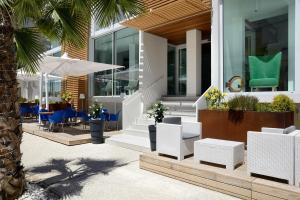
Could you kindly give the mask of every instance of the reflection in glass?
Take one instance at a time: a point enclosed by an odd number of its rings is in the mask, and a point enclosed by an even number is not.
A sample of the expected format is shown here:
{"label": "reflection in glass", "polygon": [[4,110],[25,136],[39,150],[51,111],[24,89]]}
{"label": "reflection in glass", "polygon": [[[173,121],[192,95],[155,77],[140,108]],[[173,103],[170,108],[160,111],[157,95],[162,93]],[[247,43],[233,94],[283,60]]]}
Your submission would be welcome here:
{"label": "reflection in glass", "polygon": [[182,48],[184,49],[179,49],[179,72],[178,81],[179,87],[178,85],[179,91],[179,95],[184,96],[186,95],[186,83],[187,79],[186,72],[186,48]]}
{"label": "reflection in glass", "polygon": [[[95,42],[94,47],[95,45],[94,54],[94,61],[96,62],[109,64],[113,64],[112,61],[112,36],[111,34],[96,39]],[[98,72],[94,74],[94,95],[97,96],[108,96],[112,95],[112,70],[108,70],[106,71]]]}
{"label": "reflection in glass", "polygon": [[168,95],[176,95],[176,48],[171,46],[168,46],[168,80]]}
{"label": "reflection in glass", "polygon": [[138,89],[139,71],[139,65],[138,61],[139,53],[139,45],[138,32],[133,29],[123,29],[116,32],[115,35],[115,64],[122,66],[125,68],[114,69],[114,95],[119,95],[122,93],[131,94]]}
{"label": "reflection in glass", "polygon": [[95,56],[94,58],[96,62],[119,65],[124,67],[113,70],[109,70],[101,72],[94,73],[94,96],[104,96],[119,95],[123,93],[130,94],[138,90],[139,84],[139,36],[137,31],[133,29],[127,28],[118,31],[112,34],[97,38],[95,41]]}
{"label": "reflection in glass", "polygon": [[227,92],[226,84],[232,77],[237,76],[241,77],[244,83],[243,91],[272,91],[270,90],[290,91],[294,91],[294,73],[295,67],[293,61],[295,53],[294,44],[294,37],[293,32],[295,24],[294,16],[295,12],[294,0],[224,0],[224,88]]}

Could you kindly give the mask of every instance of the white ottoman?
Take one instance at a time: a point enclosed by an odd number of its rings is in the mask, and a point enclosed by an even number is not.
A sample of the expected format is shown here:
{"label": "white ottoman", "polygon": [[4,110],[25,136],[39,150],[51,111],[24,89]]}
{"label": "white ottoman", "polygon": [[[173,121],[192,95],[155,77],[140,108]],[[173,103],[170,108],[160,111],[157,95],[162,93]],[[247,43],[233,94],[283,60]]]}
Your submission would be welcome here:
{"label": "white ottoman", "polygon": [[195,140],[194,147],[194,158],[195,162],[203,161],[213,163],[224,165],[226,166],[226,169],[234,170],[235,166],[238,164],[242,164],[244,161],[244,143],[240,142],[229,141],[223,140],[213,139],[208,138],[196,141]]}

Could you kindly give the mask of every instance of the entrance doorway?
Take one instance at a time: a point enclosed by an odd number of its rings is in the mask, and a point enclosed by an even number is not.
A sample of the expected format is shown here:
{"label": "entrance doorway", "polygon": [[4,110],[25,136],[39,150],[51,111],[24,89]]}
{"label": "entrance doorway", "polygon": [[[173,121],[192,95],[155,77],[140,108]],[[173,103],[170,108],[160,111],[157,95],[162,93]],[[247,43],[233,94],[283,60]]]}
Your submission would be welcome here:
{"label": "entrance doorway", "polygon": [[185,45],[173,46],[169,45],[168,48],[168,95],[173,96],[186,96],[186,86],[187,88],[186,82],[187,78],[186,63],[187,63],[186,56],[187,58],[186,51],[186,47]]}

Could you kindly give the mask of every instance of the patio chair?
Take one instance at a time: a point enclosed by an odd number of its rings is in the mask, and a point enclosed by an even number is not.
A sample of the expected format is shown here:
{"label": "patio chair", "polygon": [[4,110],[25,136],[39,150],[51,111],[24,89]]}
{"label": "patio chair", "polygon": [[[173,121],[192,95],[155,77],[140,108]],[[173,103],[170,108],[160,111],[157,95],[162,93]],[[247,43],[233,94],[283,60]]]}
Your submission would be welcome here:
{"label": "patio chair", "polygon": [[290,185],[294,184],[294,178],[295,144],[294,145],[296,132],[291,128],[285,131],[272,129],[268,128],[263,128],[261,132],[248,131],[247,138],[247,161],[248,159],[247,168],[247,172],[249,175],[256,174],[287,180]]}
{"label": "patio chair", "polygon": [[83,129],[86,129],[86,124],[88,124],[91,118],[92,117],[87,116],[89,115],[84,112],[79,112],[78,114],[78,118],[82,119],[81,120],[82,126],[83,124]]}
{"label": "patio chair", "polygon": [[279,85],[280,71],[281,65],[282,55],[281,51],[274,56],[249,56],[249,60],[250,78],[249,84],[252,92],[254,88],[272,88],[272,92],[273,90],[274,92]]}
{"label": "patio chair", "polygon": [[109,121],[111,122],[115,122],[117,131],[119,126],[118,125],[119,118],[120,112],[121,111],[117,112],[117,114],[109,114]]}
{"label": "patio chair", "polygon": [[[49,123],[49,116],[47,115],[41,115],[40,112],[48,112],[48,110],[43,108],[39,110],[39,114],[40,120],[42,126],[45,126]],[[41,126],[39,126],[39,130],[40,128]]]}
{"label": "patio chair", "polygon": [[65,117],[64,119],[65,112],[62,110],[58,111],[55,111],[53,115],[49,116],[49,127],[48,131],[53,130],[53,126],[57,125],[61,125],[63,132],[64,132]]}
{"label": "patio chair", "polygon": [[300,187],[300,131],[296,131],[297,133],[297,134],[295,138],[295,186]]}
{"label": "patio chair", "polygon": [[181,125],[182,121],[181,123],[181,117],[167,117],[163,119],[163,123],[172,124],[174,124]]}
{"label": "patio chair", "polygon": [[77,112],[70,107],[68,107],[64,109],[65,114],[64,117],[68,124],[69,122],[72,126],[72,124],[76,124],[76,119],[74,123],[73,120],[73,119],[77,117]]}
{"label": "patio chair", "polygon": [[156,137],[157,145],[157,150],[158,154],[164,154],[177,157],[178,160],[183,160],[185,156],[193,154],[194,150],[194,142],[201,138],[201,123],[197,122],[182,122],[182,125],[162,123],[157,123],[157,133]]}

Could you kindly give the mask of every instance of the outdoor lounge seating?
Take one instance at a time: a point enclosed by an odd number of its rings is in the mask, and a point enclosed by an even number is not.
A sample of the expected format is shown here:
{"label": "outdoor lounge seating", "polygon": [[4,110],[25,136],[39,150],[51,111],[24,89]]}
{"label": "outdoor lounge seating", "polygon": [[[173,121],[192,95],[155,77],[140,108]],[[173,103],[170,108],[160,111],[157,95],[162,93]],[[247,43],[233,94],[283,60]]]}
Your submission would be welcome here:
{"label": "outdoor lounge seating", "polygon": [[61,125],[63,131],[64,133],[64,127],[65,121],[64,123],[65,117],[64,119],[65,111],[61,110],[62,111],[56,111],[52,114],[54,115],[49,116],[49,129],[47,130],[51,131],[49,130],[53,130],[54,126],[57,125]]}
{"label": "outdoor lounge seating", "polygon": [[244,160],[244,143],[240,142],[229,141],[223,140],[206,138],[195,142],[194,147],[194,159],[196,162],[203,161],[211,163],[214,163],[227,166],[226,167],[226,169],[234,170],[237,165],[239,164],[243,164]]}
{"label": "outdoor lounge seating", "polygon": [[269,56],[249,56],[249,60],[250,78],[249,84],[252,92],[254,88],[272,88],[272,92],[273,90],[274,92],[279,85],[280,71],[281,65],[282,55],[281,51],[274,56],[273,57]]}
{"label": "outdoor lounge seating", "polygon": [[[248,148],[247,151],[247,171],[249,175],[253,174],[257,174],[277,178],[287,180],[290,185],[294,184],[294,172],[295,150],[295,135],[298,133],[291,128],[290,128],[289,132],[282,130],[284,129],[277,130],[269,128],[263,128],[261,132],[249,131],[247,137]],[[285,134],[281,134],[280,131],[285,132]]]}
{"label": "outdoor lounge seating", "polygon": [[183,160],[185,156],[190,155],[194,153],[194,142],[201,138],[201,123],[197,122],[182,122],[182,125],[171,124],[163,123],[157,123],[157,152],[160,154],[164,154],[177,157],[178,160]]}
{"label": "outdoor lounge seating", "polygon": [[298,187],[300,187],[300,131],[297,131],[297,135],[295,137],[295,185]]}

